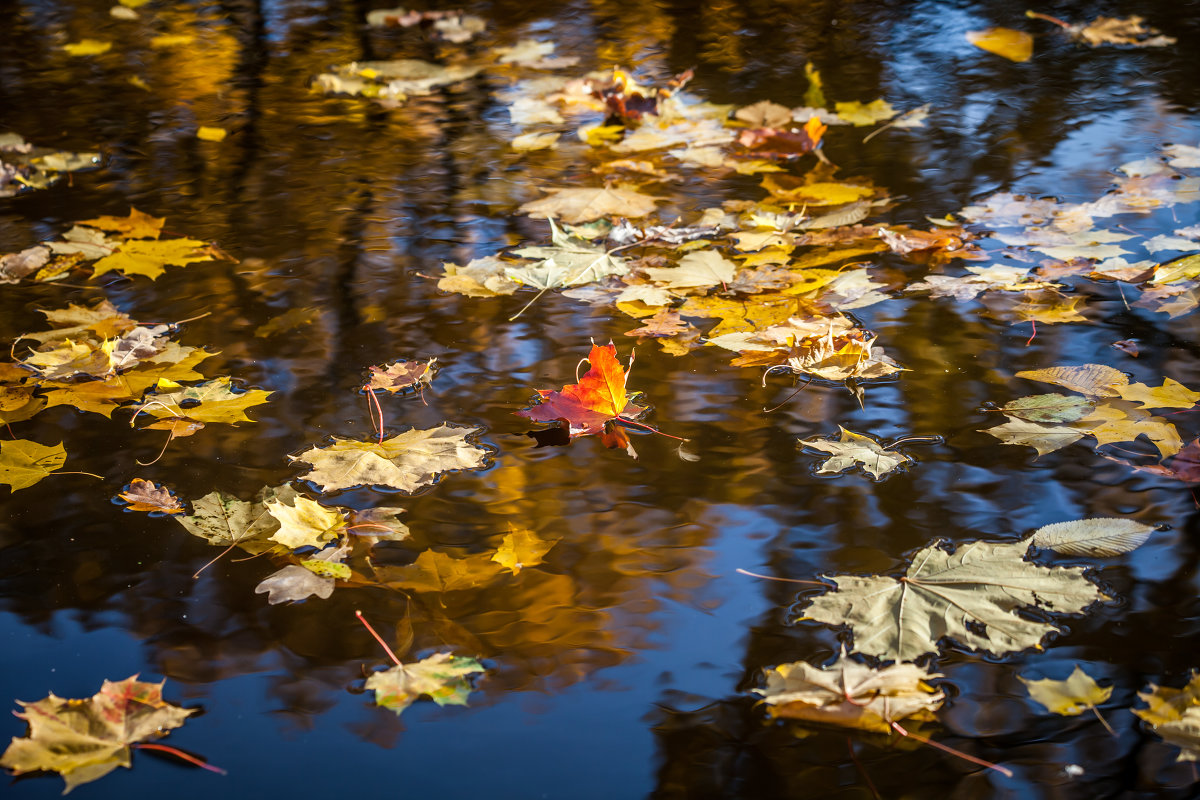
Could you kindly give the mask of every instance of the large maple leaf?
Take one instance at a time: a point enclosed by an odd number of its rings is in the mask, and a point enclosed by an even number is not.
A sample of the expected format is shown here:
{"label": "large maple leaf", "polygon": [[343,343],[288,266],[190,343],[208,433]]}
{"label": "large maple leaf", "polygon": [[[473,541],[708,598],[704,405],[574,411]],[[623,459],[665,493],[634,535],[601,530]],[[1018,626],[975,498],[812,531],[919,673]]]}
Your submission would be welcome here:
{"label": "large maple leaf", "polygon": [[558,391],[538,390],[540,402],[530,408],[515,412],[520,416],[539,422],[566,420],[572,436],[601,433],[606,423],[612,420],[635,417],[646,409],[629,399],[626,390],[628,368],[623,368],[616,356],[616,346],[611,343],[607,345],[593,345],[587,360],[590,368],[577,384],[567,385]]}
{"label": "large maple leaf", "polygon": [[30,731],[26,738],[15,738],[0,759],[0,764],[17,774],[40,770],[56,771],[64,777],[67,793],[77,785],[99,779],[119,766],[130,767],[130,746],[134,743],[166,735],[169,730],[180,726],[194,710],[175,706],[162,700],[162,684],[137,681],[135,676],[119,682],[105,681],[100,692],[88,699],[64,699],[51,694],[45,699],[32,703],[20,702],[25,711],[16,715],[29,723]]}

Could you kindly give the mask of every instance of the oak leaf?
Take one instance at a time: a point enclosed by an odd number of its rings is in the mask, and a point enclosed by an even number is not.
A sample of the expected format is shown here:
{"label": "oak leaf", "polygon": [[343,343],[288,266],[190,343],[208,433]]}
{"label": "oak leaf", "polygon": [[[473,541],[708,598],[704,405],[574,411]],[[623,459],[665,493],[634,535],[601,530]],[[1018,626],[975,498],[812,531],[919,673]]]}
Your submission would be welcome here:
{"label": "oak leaf", "polygon": [[128,503],[127,510],[136,511],[156,512],[169,515],[183,513],[185,509],[180,501],[168,488],[140,478],[135,478],[117,496]]}
{"label": "oak leaf", "polygon": [[472,688],[469,681],[469,675],[485,672],[485,668],[476,659],[454,656],[449,653],[439,653],[412,664],[401,664],[386,670],[372,674],[366,681],[365,687],[375,692],[376,703],[399,714],[421,696],[428,696],[439,705],[466,705],[468,696]]}
{"label": "oak leaf", "polygon": [[892,722],[910,718],[919,721],[931,721],[946,698],[943,692],[929,685],[928,681],[942,676],[911,663],[901,663],[879,668],[872,668],[850,659],[843,648],[838,660],[821,669],[803,661],[784,664],[765,671],[767,687],[751,690],[762,696],[772,716],[889,734]]}
{"label": "oak leaf", "polygon": [[311,464],[313,468],[299,479],[311,481],[326,491],[362,486],[387,486],[406,492],[413,492],[422,487],[433,483],[445,472],[480,469],[486,466],[488,450],[470,441],[471,437],[482,432],[482,428],[462,427],[444,423],[432,429],[413,429],[380,442],[364,442],[336,437],[329,446],[311,448],[297,456],[289,456],[290,460]]}
{"label": "oak leaf", "polygon": [[186,709],[164,702],[161,691],[163,684],[137,681],[136,675],[119,682],[105,681],[97,694],[87,699],[64,699],[51,694],[45,699],[32,703],[18,702],[25,711],[15,714],[29,723],[29,734],[24,738],[14,738],[0,760],[0,764],[19,774],[41,770],[59,772],[66,783],[65,794],[79,785],[99,779],[119,766],[131,767],[131,745],[149,739],[164,736],[171,729],[179,727],[195,709]]}
{"label": "oak leaf", "polygon": [[940,650],[943,639],[953,640],[965,648],[1001,655],[1039,646],[1046,635],[1060,630],[1052,623],[1018,613],[1031,606],[1046,612],[1078,614],[1093,603],[1109,599],[1085,576],[1083,567],[1046,567],[1024,560],[1030,543],[997,543],[977,541],[962,544],[950,553],[934,544],[916,553],[903,579],[881,576],[833,576],[837,589],[814,599],[801,618],[836,625],[848,625],[854,634],[855,651],[888,660],[909,661]]}
{"label": "oak leaf", "polygon": [[629,399],[626,391],[627,369],[622,367],[616,356],[616,347],[611,343],[607,345],[593,345],[587,360],[590,368],[577,384],[567,385],[558,391],[538,390],[540,402],[530,408],[516,412],[517,415],[538,422],[566,421],[572,436],[600,433],[607,422],[623,417],[628,418],[635,417],[646,410]]}

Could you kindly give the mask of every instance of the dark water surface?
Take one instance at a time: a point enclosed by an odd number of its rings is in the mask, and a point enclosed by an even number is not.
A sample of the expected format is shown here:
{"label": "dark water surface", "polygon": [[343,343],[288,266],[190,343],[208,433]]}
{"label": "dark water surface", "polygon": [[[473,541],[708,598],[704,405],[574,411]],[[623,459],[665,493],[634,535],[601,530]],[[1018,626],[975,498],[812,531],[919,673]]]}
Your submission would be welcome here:
{"label": "dark water surface", "polygon": [[[104,166],[48,190],[0,200],[0,254],[62,234],[74,221],[136,208],[166,218],[169,232],[215,242],[237,259],[170,268],[162,278],[0,286],[0,342],[45,326],[39,310],[106,298],[140,321],[190,321],[176,339],[219,351],[201,370],[276,393],[239,427],[213,425],[160,451],[163,436],[60,405],[13,427],[14,436],[67,446],[67,467],[106,477],[53,476],[15,494],[0,491],[0,701],[91,696],[105,678],[167,679],[167,699],[204,709],[166,740],[229,770],[224,779],[140,752],[133,766],[77,790],[79,797],[312,797],[351,792],[366,797],[635,798],[872,798],[865,772],[883,798],[1193,798],[1195,772],[1128,711],[1147,682],[1180,686],[1200,663],[1196,503],[1185,484],[1134,472],[1079,444],[1042,457],[976,432],[996,422],[982,407],[1045,389],[1013,378],[1019,369],[1104,362],[1156,386],[1166,376],[1200,388],[1198,319],[1127,308],[1116,283],[1081,282],[1088,324],[1029,327],[982,316],[979,304],[907,294],[854,313],[908,373],[868,390],[864,410],[844,388],[812,386],[789,401],[791,382],[729,365],[729,352],[706,346],[678,358],[643,344],[629,382],[655,407],[649,422],[693,441],[699,461],[681,461],[671,440],[635,434],[638,461],[586,437],[565,448],[535,448],[517,412],[538,389],[567,384],[592,339],[630,350],[633,319],[550,292],[512,322],[531,294],[478,299],[440,293],[430,275],[523,241],[545,241],[546,223],[515,213],[542,186],[599,185],[588,171],[599,157],[567,139],[600,114],[571,118],[561,149],[520,155],[508,147],[517,132],[497,97],[509,79],[486,73],[395,109],[309,90],[309,80],[338,62],[406,57],[437,60],[456,48],[410,32],[366,29],[367,2],[153,0],[136,23],[111,19],[108,2],[0,2],[0,127],[39,145],[104,152]],[[807,61],[819,68],[829,98],[932,107],[926,127],[885,132],[863,145],[864,128],[831,128],[824,149],[844,177],[867,177],[901,200],[875,222],[921,226],[999,190],[1090,202],[1107,192],[1121,163],[1157,156],[1164,143],[1198,144],[1200,3],[1057,3],[1038,9],[1072,21],[1140,13],[1179,43],[1163,50],[1082,47],[1005,2],[594,2],[467,4],[491,26],[469,49],[545,38],[582,62],[564,75],[623,64],[653,84],[695,66],[691,96],[718,103],[802,105]],[[1104,564],[1102,580],[1116,600],[1070,619],[1044,649],[993,660],[950,645],[936,663],[951,696],[933,738],[1014,770],[1011,780],[928,748],[830,732],[770,723],[750,693],[766,667],[797,659],[823,664],[837,652],[838,632],[793,618],[805,591],[736,574],[738,568],[803,580],[844,572],[898,574],[911,552],[933,541],[1013,540],[1049,522],[1114,515],[1167,526],[1137,551]],[[243,498],[301,474],[286,458],[333,435],[368,438],[371,423],[359,388],[369,365],[434,355],[442,369],[425,395],[383,399],[390,431],[449,422],[482,427],[495,455],[488,470],[454,474],[414,497],[349,491],[339,505],[403,505],[412,540],[383,546],[389,563],[408,564],[425,548],[459,557],[493,552],[511,526],[559,540],[542,564],[461,592],[425,593],[342,587],[328,599],[272,607],[252,589],[273,569],[267,560],[224,560],[192,579],[215,551],[172,521],[124,511],[109,500],[134,476],[166,483],[188,501],[218,489]],[[446,650],[483,659],[487,667],[465,709],[418,702],[398,717],[361,692],[365,673],[390,663],[353,615],[358,608],[388,637],[406,617],[416,637],[407,660]],[[946,443],[909,448],[919,463],[876,484],[860,474],[818,476],[796,439],[834,433],[838,424],[884,438],[942,435]],[[1075,663],[1115,690],[1105,707],[1115,738],[1089,715],[1057,718],[1031,703],[1016,676],[1064,678]],[[682,180],[654,186],[664,223],[730,199],[762,200],[758,179],[681,170]],[[1017,65],[970,46],[962,34],[997,24],[1039,33],[1033,60]],[[1151,236],[1196,223],[1198,203],[1098,222]],[[277,337],[254,336],[259,325],[293,307],[316,307],[316,321]],[[62,781],[46,776],[18,779],[5,797],[54,797]],[[86,37],[115,41],[106,55],[71,58],[59,46]],[[153,49],[151,35],[194,34],[192,45]],[[1187,442],[1200,422],[1192,411],[1171,417]],[[228,128],[224,143],[197,140],[198,124]],[[1143,347],[1136,361],[1109,346],[1133,336]],[[878,257],[916,281],[926,267]],[[9,718],[0,735],[23,736],[24,723]]]}

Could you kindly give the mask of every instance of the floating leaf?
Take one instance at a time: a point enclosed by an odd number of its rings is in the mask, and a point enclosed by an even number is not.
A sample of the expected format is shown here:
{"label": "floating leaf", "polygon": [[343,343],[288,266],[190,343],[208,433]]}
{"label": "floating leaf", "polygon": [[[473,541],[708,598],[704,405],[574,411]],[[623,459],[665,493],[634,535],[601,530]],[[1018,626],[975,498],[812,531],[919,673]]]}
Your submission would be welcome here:
{"label": "floating leaf", "polygon": [[294,550],[304,546],[322,547],[332,539],[338,537],[345,529],[346,525],[342,513],[325,507],[314,501],[302,496],[296,496],[291,504],[276,499],[265,502],[266,509],[279,523],[279,529],[273,532],[270,538]]}
{"label": "floating leaf", "polygon": [[436,358],[431,358],[427,361],[409,361],[401,360],[384,368],[375,366],[370,367],[371,376],[366,386],[368,390],[382,390],[392,393],[401,392],[428,384],[432,381]]}
{"label": "floating leaf", "polygon": [[984,30],[967,32],[966,37],[969,42],[977,47],[1015,62],[1022,62],[1027,61],[1031,58],[1033,50],[1033,38],[1027,33],[1004,27],[994,27]]}
{"label": "floating leaf", "polygon": [[881,668],[872,668],[850,659],[843,648],[837,661],[820,669],[802,661],[785,664],[765,671],[767,687],[751,690],[762,696],[772,716],[796,719],[848,728],[890,734],[892,722],[910,718],[920,721],[932,721],[945,699],[944,693],[929,685],[928,681],[942,676],[911,663],[896,664]]}
{"label": "floating leaf", "polygon": [[1154,527],[1131,520],[1118,518],[1093,518],[1050,524],[1038,529],[1029,538],[1029,543],[1067,555],[1109,557],[1134,550],[1147,540]]}
{"label": "floating leaf", "polygon": [[1068,678],[1064,680],[1043,679],[1032,680],[1017,676],[1026,687],[1032,699],[1054,714],[1066,716],[1076,716],[1090,709],[1098,714],[1097,706],[1108,700],[1113,691],[1113,687],[1102,687],[1077,664]]}
{"label": "floating leaf", "polygon": [[820,438],[800,440],[801,446],[831,454],[831,457],[821,464],[817,472],[823,474],[841,472],[860,464],[862,469],[877,480],[903,464],[911,463],[913,459],[902,453],[886,450],[874,438],[845,429],[839,425],[840,438],[832,441]]}
{"label": "floating leaf", "polygon": [[267,539],[279,528],[279,521],[269,513],[265,503],[275,501],[292,502],[299,496],[289,485],[277,488],[264,487],[254,502],[243,501],[233,496],[215,490],[192,503],[193,511],[191,515],[175,518],[189,533],[207,540],[211,544],[221,546],[238,545],[254,555],[280,546]]}
{"label": "floating leaf", "polygon": [[131,207],[128,217],[103,216],[92,219],[80,221],[78,224],[120,234],[126,239],[157,239],[165,222],[165,218],[156,218]]}
{"label": "floating leaf", "polygon": [[327,600],[333,593],[335,586],[335,578],[328,576],[321,576],[301,565],[292,564],[284,567],[261,581],[254,589],[255,594],[267,593],[268,604],[274,605],[285,602],[297,602],[312,596]]}
{"label": "floating leaf", "polygon": [[929,653],[938,653],[944,638],[970,649],[1001,655],[1039,646],[1045,635],[1060,630],[1050,622],[1026,617],[1020,612],[1029,607],[1055,613],[1080,613],[1092,603],[1109,599],[1085,576],[1083,567],[1045,567],[1024,560],[1030,543],[994,543],[977,541],[959,545],[952,553],[930,545],[916,554],[903,579],[880,576],[834,576],[837,589],[813,600],[802,618],[834,625],[848,625],[854,633],[855,651],[889,660],[910,661]]}
{"label": "floating leaf", "polygon": [[138,478],[131,481],[117,496],[128,503],[127,510],[134,511],[158,512],[165,514],[182,514],[185,510],[181,502],[168,488],[143,479]]}
{"label": "floating leaf", "polygon": [[631,189],[616,187],[602,187],[604,188],[552,189],[550,196],[523,204],[519,210],[535,217],[557,217],[570,224],[586,222],[604,217],[618,217],[635,218],[645,216],[653,211],[659,198],[643,194]]}
{"label": "floating leaf", "polygon": [[1145,721],[1168,743],[1181,748],[1177,761],[1200,761],[1200,674],[1193,670],[1191,679],[1184,687],[1179,689],[1151,684],[1143,691],[1138,693],[1139,699],[1149,704],[1147,709],[1133,709],[1133,713]]}
{"label": "floating leaf", "polygon": [[51,473],[61,468],[66,458],[66,452],[61,443],[53,446],[46,446],[30,440],[0,440],[0,483],[9,484],[13,492],[34,485]]}
{"label": "floating leaf", "polygon": [[93,278],[111,271],[118,271],[125,275],[144,275],[153,280],[163,274],[165,266],[185,266],[191,263],[213,260],[213,256],[205,242],[189,239],[154,240],[128,240],[122,243],[117,251],[98,260],[94,265]]}
{"label": "floating leaf", "polygon": [[1006,423],[980,431],[996,437],[1005,444],[1030,446],[1037,450],[1039,456],[1061,449],[1083,438],[1084,432],[1070,427],[1042,425],[1009,416]]}
{"label": "floating leaf", "polygon": [[163,701],[161,691],[163,683],[137,682],[136,675],[119,682],[105,681],[97,694],[88,699],[64,699],[51,694],[45,699],[32,703],[18,702],[25,711],[15,714],[29,723],[29,732],[25,738],[14,738],[0,760],[0,764],[18,774],[41,770],[59,772],[66,783],[65,794],[79,785],[99,779],[119,766],[131,767],[131,744],[166,735],[169,730],[179,727],[195,709],[185,709]]}
{"label": "floating leaf", "polygon": [[1091,398],[1117,397],[1120,393],[1120,388],[1129,384],[1129,379],[1125,374],[1111,367],[1097,364],[1085,364],[1078,366],[1064,366],[1017,372],[1016,377],[1053,384],[1079,392]]}
{"label": "floating leaf", "polygon": [[471,688],[469,675],[485,672],[485,668],[476,659],[454,656],[449,653],[439,653],[412,664],[401,664],[386,670],[372,674],[366,681],[366,688],[375,692],[376,703],[399,714],[422,695],[428,696],[439,705],[466,705]]}
{"label": "floating leaf", "polygon": [[1077,421],[1094,409],[1095,403],[1084,398],[1067,396],[1053,393],[1023,397],[1005,404],[1001,410],[1010,418],[1014,417],[1034,422],[1056,422],[1061,423]]}
{"label": "floating leaf", "polygon": [[299,478],[313,482],[326,491],[363,486],[386,486],[407,492],[412,492],[435,481],[443,472],[479,469],[486,466],[488,450],[468,440],[473,436],[482,432],[482,428],[460,427],[444,423],[432,429],[410,430],[380,442],[365,442],[335,437],[332,444],[324,447],[313,447],[290,460],[311,464],[313,469]]}
{"label": "floating leaf", "polygon": [[1152,387],[1138,383],[1115,387],[1122,399],[1141,404],[1142,409],[1157,408],[1174,408],[1191,409],[1200,399],[1200,393],[1189,389],[1182,384],[1170,378],[1165,378],[1161,387]]}
{"label": "floating leaf", "polygon": [[538,390],[540,402],[530,408],[515,412],[519,416],[538,422],[550,422],[566,420],[572,436],[600,433],[608,422],[620,417],[631,418],[646,410],[627,397],[626,386],[628,369],[622,367],[616,356],[616,347],[611,343],[603,346],[593,344],[588,359],[590,368],[577,384],[567,385],[558,391]]}

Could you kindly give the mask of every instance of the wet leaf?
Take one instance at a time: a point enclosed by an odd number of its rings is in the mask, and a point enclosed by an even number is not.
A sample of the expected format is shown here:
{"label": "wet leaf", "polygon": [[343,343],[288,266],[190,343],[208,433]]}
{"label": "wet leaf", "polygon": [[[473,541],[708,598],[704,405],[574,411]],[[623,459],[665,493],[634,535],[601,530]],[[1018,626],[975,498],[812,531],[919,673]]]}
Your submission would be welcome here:
{"label": "wet leaf", "polygon": [[277,499],[265,502],[266,511],[279,522],[279,527],[269,538],[293,550],[307,546],[322,548],[331,540],[340,536],[346,527],[343,514],[302,496],[296,496],[290,504]]}
{"label": "wet leaf", "polygon": [[333,593],[336,581],[333,577],[319,575],[304,566],[292,564],[284,567],[261,581],[254,589],[255,594],[267,593],[268,604],[274,605],[285,602],[298,602],[314,595],[320,599],[328,599]]}
{"label": "wet leaf", "polygon": [[76,42],[68,43],[61,46],[62,49],[72,56],[84,56],[99,55],[108,52],[112,47],[112,41],[90,39],[86,38]]}
{"label": "wet leaf", "polygon": [[1119,518],[1091,518],[1047,525],[1040,528],[1029,537],[1029,543],[1038,547],[1069,555],[1096,557],[1109,557],[1132,551],[1143,544],[1154,530],[1154,527],[1131,520]]}
{"label": "wet leaf", "polygon": [[1001,409],[1007,416],[1042,423],[1065,423],[1079,420],[1095,408],[1095,403],[1085,398],[1068,396],[1055,393],[1022,397],[1008,403]]}
{"label": "wet leaf", "polygon": [[588,360],[590,368],[577,384],[567,385],[558,391],[538,390],[540,402],[530,408],[515,412],[519,416],[538,422],[566,420],[572,436],[601,433],[606,422],[621,417],[634,418],[645,409],[628,398],[626,388],[628,369],[622,367],[616,356],[616,346],[611,344],[601,346],[593,344]]}
{"label": "wet leaf", "polygon": [[126,239],[157,239],[165,222],[165,218],[156,218],[131,207],[128,217],[102,216],[94,219],[82,220],[77,224],[119,234]]}
{"label": "wet leaf", "polygon": [[436,358],[431,358],[426,361],[411,361],[401,360],[384,368],[374,366],[370,367],[371,376],[366,388],[370,390],[382,390],[391,393],[402,392],[429,384],[433,377]]}
{"label": "wet leaf", "polygon": [[482,428],[460,427],[444,423],[432,429],[413,429],[379,442],[365,442],[333,437],[333,443],[324,447],[313,447],[297,456],[289,456],[291,460],[310,464],[313,468],[299,478],[314,482],[325,492],[361,486],[385,486],[406,492],[412,492],[437,480],[441,474],[452,471],[480,469],[486,465],[488,450],[468,440],[481,432]]}
{"label": "wet leaf", "polygon": [[311,324],[320,317],[320,311],[314,307],[307,307],[303,308],[291,308],[255,329],[255,337],[264,338],[273,336]]}
{"label": "wet leaf", "polygon": [[1039,646],[1046,635],[1060,630],[1050,622],[1026,617],[1019,612],[1028,607],[1056,613],[1078,614],[1095,602],[1109,599],[1086,577],[1082,567],[1044,567],[1025,560],[1029,543],[994,543],[977,541],[960,545],[951,553],[932,545],[915,554],[903,580],[881,576],[833,576],[838,589],[816,598],[805,610],[803,619],[850,627],[854,635],[854,650],[886,660],[909,661],[939,650],[945,638],[969,649],[1001,655]]}
{"label": "wet leaf", "polygon": [[374,691],[377,705],[390,709],[399,714],[421,696],[427,696],[439,705],[467,705],[467,698],[472,689],[469,680],[470,675],[486,671],[482,664],[472,658],[456,657],[449,653],[439,653],[412,664],[401,664],[368,677],[365,685],[368,690]]}
{"label": "wet leaf", "polygon": [[913,462],[911,458],[900,452],[885,450],[874,438],[848,430],[839,426],[840,438],[832,441],[820,438],[803,439],[798,443],[803,447],[831,454],[831,457],[821,464],[817,471],[820,474],[841,472],[859,465],[868,474],[878,480],[901,465]]}
{"label": "wet leaf", "polygon": [[1181,689],[1151,684],[1143,691],[1138,693],[1138,698],[1149,705],[1144,709],[1133,709],[1133,713],[1148,723],[1164,741],[1181,749],[1177,761],[1200,761],[1200,675],[1193,671],[1190,681]]}
{"label": "wet leaf", "polygon": [[185,709],[163,701],[161,691],[163,683],[137,682],[136,675],[120,682],[105,681],[97,694],[87,699],[64,699],[51,694],[45,699],[32,703],[18,702],[25,710],[15,715],[29,723],[29,732],[25,738],[14,738],[0,760],[0,764],[18,774],[40,770],[58,772],[67,784],[64,794],[82,784],[99,779],[120,766],[131,767],[131,744],[163,736],[172,729],[179,727],[195,709]]}
{"label": "wet leaf", "polygon": [[1113,687],[1102,687],[1077,664],[1068,678],[1064,680],[1043,679],[1033,680],[1017,676],[1020,681],[1026,686],[1031,698],[1052,713],[1065,716],[1076,716],[1090,709],[1094,710],[1109,699],[1113,691]]}
{"label": "wet leaf", "polygon": [[233,391],[230,377],[221,377],[195,386],[181,387],[174,385],[175,391],[160,391],[147,394],[143,403],[135,407],[132,426],[140,414],[147,414],[158,419],[172,418],[204,423],[224,423],[235,425],[239,422],[254,422],[245,414],[248,408],[265,403],[272,392],[263,390]]}
{"label": "wet leaf", "polygon": [[1033,50],[1033,38],[1027,33],[1004,27],[994,27],[984,30],[967,32],[966,37],[969,42],[977,47],[1015,62],[1022,62],[1027,61],[1031,58]]}
{"label": "wet leaf", "polygon": [[1039,456],[1055,451],[1074,443],[1086,435],[1084,431],[1069,427],[1043,425],[1008,416],[1008,422],[980,431],[996,437],[1006,444],[1030,446],[1037,450]]}
{"label": "wet leaf", "polygon": [[1139,383],[1117,386],[1116,390],[1123,400],[1141,404],[1142,409],[1159,408],[1175,408],[1190,409],[1200,400],[1200,392],[1193,391],[1171,378],[1165,378],[1162,386],[1154,387]]}
{"label": "wet leaf", "polygon": [[117,496],[128,503],[127,509],[133,511],[158,512],[165,514],[182,514],[185,510],[180,500],[166,487],[144,479],[137,478],[131,481]]}
{"label": "wet leaf", "polygon": [[1021,371],[1016,373],[1016,377],[1057,385],[1079,392],[1090,398],[1098,398],[1115,397],[1120,395],[1120,388],[1129,384],[1128,377],[1114,368],[1097,364],[1085,364],[1078,366],[1053,367],[1044,369]]}
{"label": "wet leaf", "polygon": [[890,723],[904,719],[931,721],[945,699],[944,693],[927,682],[942,676],[911,663],[902,663],[880,668],[872,668],[852,660],[844,650],[833,664],[819,668],[801,660],[765,670],[766,688],[751,690],[762,696],[772,716],[882,733],[891,733]]}
{"label": "wet leaf", "polygon": [[716,250],[706,249],[687,253],[679,262],[678,266],[669,268],[650,268],[645,271],[650,279],[670,289],[718,286],[732,279],[736,268],[734,263],[726,259]]}
{"label": "wet leaf", "polygon": [[12,492],[32,486],[51,473],[61,468],[66,458],[66,452],[61,443],[53,446],[46,446],[30,440],[18,439],[14,440],[0,440],[0,483],[10,485]]}
{"label": "wet leaf", "polygon": [[275,549],[280,546],[268,540],[279,528],[279,521],[269,513],[266,504],[273,501],[291,502],[299,496],[289,485],[277,488],[264,487],[254,502],[243,501],[222,492],[214,491],[192,502],[192,515],[174,518],[190,533],[206,540],[211,544],[221,546],[237,545],[253,554]]}
{"label": "wet leaf", "polygon": [[94,265],[93,278],[111,271],[118,271],[125,275],[144,275],[153,280],[162,275],[166,266],[185,266],[192,263],[212,260],[213,256],[205,242],[189,239],[152,240],[128,240],[120,244],[116,252],[99,259]]}
{"label": "wet leaf", "polygon": [[570,224],[582,223],[606,217],[618,217],[637,218],[651,213],[659,199],[628,188],[617,187],[579,188],[549,189],[550,196],[526,203],[518,210],[534,217],[556,217]]}

